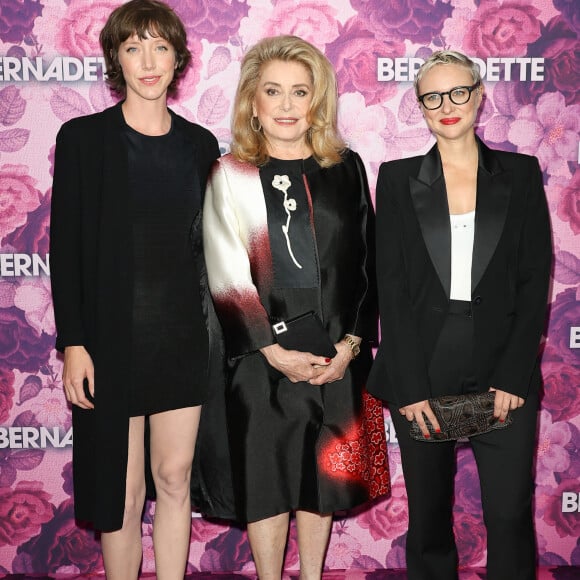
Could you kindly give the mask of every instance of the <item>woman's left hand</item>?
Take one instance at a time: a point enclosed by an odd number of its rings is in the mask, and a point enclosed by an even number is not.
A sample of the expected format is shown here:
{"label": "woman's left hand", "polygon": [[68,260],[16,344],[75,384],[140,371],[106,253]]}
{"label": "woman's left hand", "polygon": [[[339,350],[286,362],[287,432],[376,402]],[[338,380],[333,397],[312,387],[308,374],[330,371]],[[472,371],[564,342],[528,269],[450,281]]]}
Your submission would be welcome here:
{"label": "woman's left hand", "polygon": [[494,391],[496,394],[494,402],[494,417],[499,418],[500,422],[504,422],[509,411],[524,406],[524,399],[510,393],[490,387],[490,391]]}
{"label": "woman's left hand", "polygon": [[317,368],[318,374],[307,382],[313,385],[322,385],[326,383],[331,383],[342,379],[343,378],[347,368],[353,357],[351,348],[343,342],[339,342],[334,345],[337,351],[337,353],[331,361],[329,365]]}

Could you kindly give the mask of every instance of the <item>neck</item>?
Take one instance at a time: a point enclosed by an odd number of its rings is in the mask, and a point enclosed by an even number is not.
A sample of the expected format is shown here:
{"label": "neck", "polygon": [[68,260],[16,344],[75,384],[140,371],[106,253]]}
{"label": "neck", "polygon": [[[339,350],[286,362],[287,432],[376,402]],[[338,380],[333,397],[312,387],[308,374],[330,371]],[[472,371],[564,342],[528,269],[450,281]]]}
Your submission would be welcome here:
{"label": "neck", "polygon": [[171,116],[167,108],[167,104],[165,99],[161,99],[150,101],[139,100],[138,102],[129,98],[128,97],[122,105],[123,114],[126,122],[130,127],[143,134],[151,136],[163,135],[169,132],[171,125]]}
{"label": "neck", "polygon": [[311,156],[312,152],[309,146],[304,141],[302,142],[283,144],[267,142],[268,154],[272,157],[283,160],[305,159]]}
{"label": "neck", "polygon": [[478,148],[474,133],[472,133],[461,140],[448,140],[438,139],[437,144],[440,156],[443,164],[465,166],[474,162],[477,166],[478,154]]}

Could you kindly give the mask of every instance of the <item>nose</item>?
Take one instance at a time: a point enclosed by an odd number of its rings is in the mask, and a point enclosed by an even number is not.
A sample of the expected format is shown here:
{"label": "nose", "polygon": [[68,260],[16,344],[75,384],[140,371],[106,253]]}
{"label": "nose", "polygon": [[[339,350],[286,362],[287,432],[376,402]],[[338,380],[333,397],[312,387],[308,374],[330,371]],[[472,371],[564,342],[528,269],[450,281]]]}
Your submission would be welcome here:
{"label": "nose", "polygon": [[443,102],[442,100],[442,105],[441,107],[443,111],[451,111],[454,105],[453,104],[450,99],[450,98],[449,94],[446,94],[442,96]]}
{"label": "nose", "polygon": [[149,50],[143,50],[142,55],[142,65],[141,65],[143,69],[148,70],[154,68],[154,60],[152,52]]}
{"label": "nose", "polygon": [[282,109],[285,111],[289,111],[291,109],[292,105],[291,98],[289,94],[285,94],[283,97],[282,105]]}

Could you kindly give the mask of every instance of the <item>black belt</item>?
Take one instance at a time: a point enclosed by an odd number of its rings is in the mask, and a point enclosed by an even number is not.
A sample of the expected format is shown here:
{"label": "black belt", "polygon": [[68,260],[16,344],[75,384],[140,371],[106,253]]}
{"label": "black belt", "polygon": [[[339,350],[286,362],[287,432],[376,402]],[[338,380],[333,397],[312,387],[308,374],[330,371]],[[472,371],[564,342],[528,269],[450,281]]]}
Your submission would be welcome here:
{"label": "black belt", "polygon": [[454,300],[450,300],[448,314],[461,315],[468,317],[472,317],[472,305],[470,301]]}

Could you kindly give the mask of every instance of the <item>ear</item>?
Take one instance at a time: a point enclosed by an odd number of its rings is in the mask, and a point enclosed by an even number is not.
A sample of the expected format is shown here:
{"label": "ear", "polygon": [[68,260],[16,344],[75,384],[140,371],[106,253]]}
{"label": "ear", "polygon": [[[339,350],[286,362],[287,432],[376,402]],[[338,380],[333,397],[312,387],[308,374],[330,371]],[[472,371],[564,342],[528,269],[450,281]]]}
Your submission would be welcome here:
{"label": "ear", "polygon": [[478,108],[482,104],[485,94],[485,89],[484,85],[480,82],[480,84],[476,91],[479,100],[478,104]]}
{"label": "ear", "polygon": [[257,111],[255,101],[254,99],[252,102],[252,115],[253,117],[257,117]]}

